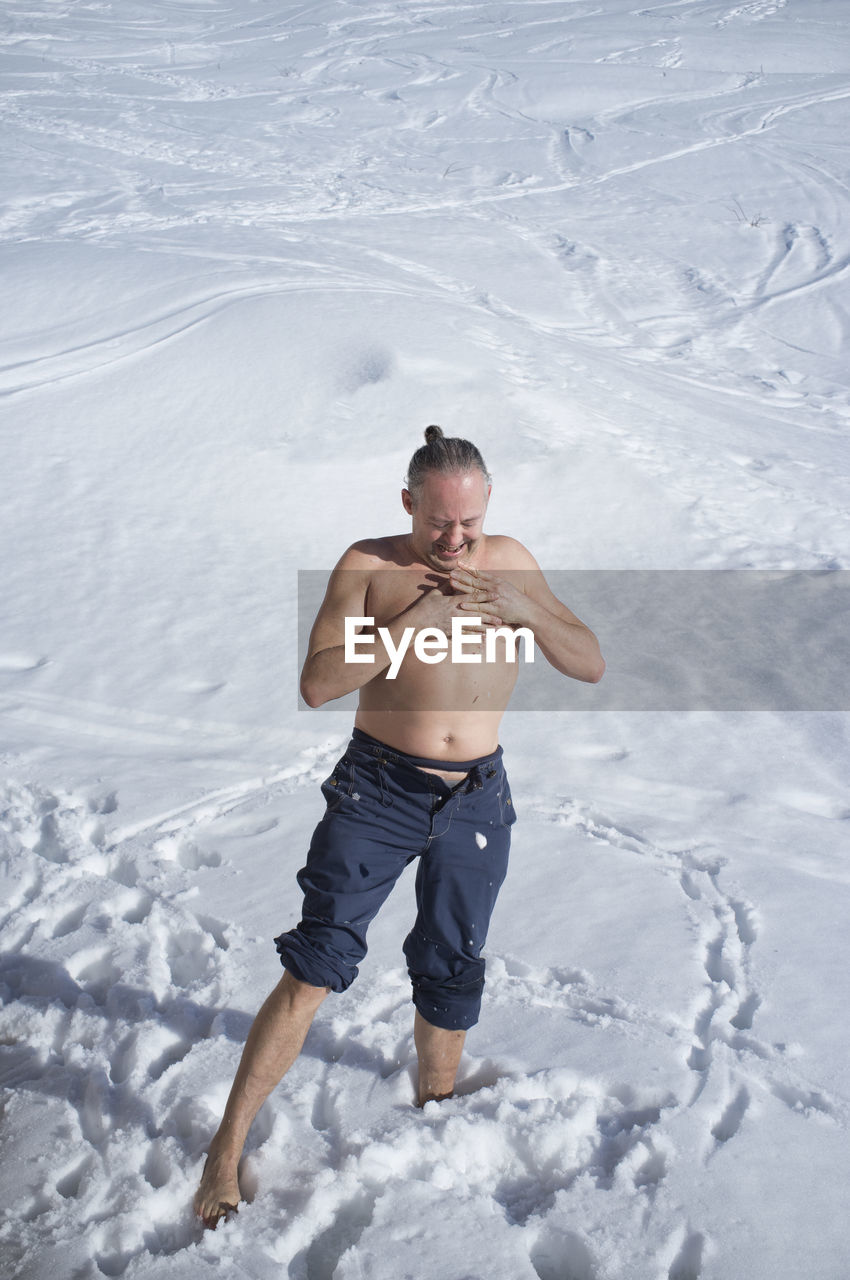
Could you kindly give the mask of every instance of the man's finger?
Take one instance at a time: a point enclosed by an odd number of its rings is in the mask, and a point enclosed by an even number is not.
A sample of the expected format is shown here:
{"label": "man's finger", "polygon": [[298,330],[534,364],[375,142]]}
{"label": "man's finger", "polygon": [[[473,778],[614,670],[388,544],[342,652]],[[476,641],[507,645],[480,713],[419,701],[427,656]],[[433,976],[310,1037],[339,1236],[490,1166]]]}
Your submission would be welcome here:
{"label": "man's finger", "polygon": [[465,624],[464,630],[465,634],[470,635],[482,634],[491,627],[497,627],[503,625],[502,620],[494,615],[481,613],[476,615],[480,620],[480,625],[473,627]]}

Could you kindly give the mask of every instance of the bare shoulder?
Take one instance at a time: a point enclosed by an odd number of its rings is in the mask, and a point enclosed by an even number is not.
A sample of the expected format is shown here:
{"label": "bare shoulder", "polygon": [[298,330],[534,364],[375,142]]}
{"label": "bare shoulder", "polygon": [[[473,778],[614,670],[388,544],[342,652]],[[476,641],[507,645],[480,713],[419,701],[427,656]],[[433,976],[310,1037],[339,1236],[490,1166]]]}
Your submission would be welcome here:
{"label": "bare shoulder", "polygon": [[554,595],[537,561],[530,551],[516,539],[504,536],[491,539],[496,545],[491,553],[488,539],[488,566],[492,564],[494,573],[504,572],[525,595],[535,600],[566,621],[576,623],[580,621],[565,604]]}
{"label": "bare shoulder", "polygon": [[337,569],[357,569],[369,573],[382,568],[399,567],[405,563],[406,541],[403,535],[391,536],[359,540],[348,547],[336,565]]}
{"label": "bare shoulder", "polygon": [[488,535],[486,545],[486,552],[487,566],[496,571],[501,570],[530,570],[539,568],[536,560],[532,554],[523,544],[513,537],[502,535]]}
{"label": "bare shoulder", "polygon": [[327,583],[325,595],[314,622],[310,640],[310,654],[341,643],[346,617],[350,615],[364,616],[366,599],[375,573],[388,560],[390,539],[364,539],[348,547],[336,563]]}

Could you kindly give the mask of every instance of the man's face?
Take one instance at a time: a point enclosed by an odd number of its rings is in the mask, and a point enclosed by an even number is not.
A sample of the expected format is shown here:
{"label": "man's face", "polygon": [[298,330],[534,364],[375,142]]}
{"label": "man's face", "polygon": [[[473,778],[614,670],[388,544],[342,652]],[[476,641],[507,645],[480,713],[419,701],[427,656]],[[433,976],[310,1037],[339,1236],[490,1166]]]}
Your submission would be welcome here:
{"label": "man's face", "polygon": [[482,538],[482,528],[491,489],[479,470],[470,472],[444,474],[432,471],[427,473],[421,492],[415,501],[408,490],[403,490],[402,498],[405,509],[412,517],[412,540],[414,551],[424,562],[446,573],[459,563],[468,561],[474,554]]}

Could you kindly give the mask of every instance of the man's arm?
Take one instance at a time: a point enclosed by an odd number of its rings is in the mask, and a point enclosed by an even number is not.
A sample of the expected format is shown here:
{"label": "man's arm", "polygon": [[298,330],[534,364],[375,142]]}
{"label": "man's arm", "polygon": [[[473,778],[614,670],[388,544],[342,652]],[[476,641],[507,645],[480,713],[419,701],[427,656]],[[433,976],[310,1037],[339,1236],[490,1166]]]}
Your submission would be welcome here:
{"label": "man's arm", "polygon": [[390,660],[375,649],[375,663],[345,663],[345,620],[347,616],[360,617],[365,615],[366,597],[372,570],[372,558],[356,545],[346,551],[332,572],[323,601],[315,620],[310,636],[307,655],[300,677],[300,694],[311,708],[354,691],[372,679]]}
{"label": "man's arm", "polygon": [[505,544],[506,570],[512,577],[463,567],[452,571],[451,580],[456,589],[465,593],[467,597],[461,608],[474,614],[481,605],[498,615],[503,623],[528,627],[533,632],[535,641],[551,665],[568,677],[591,683],[600,681],[606,668],[596,636],[550,589],[537,562],[528,550],[514,539],[500,538],[499,542]]}

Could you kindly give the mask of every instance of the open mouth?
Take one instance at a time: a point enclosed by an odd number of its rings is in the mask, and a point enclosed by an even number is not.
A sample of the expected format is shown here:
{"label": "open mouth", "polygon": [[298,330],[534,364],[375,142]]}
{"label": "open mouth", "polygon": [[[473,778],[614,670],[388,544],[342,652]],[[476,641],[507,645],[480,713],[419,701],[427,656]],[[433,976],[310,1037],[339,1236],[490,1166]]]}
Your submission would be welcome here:
{"label": "open mouth", "polygon": [[457,547],[449,547],[443,544],[438,543],[436,546],[437,553],[443,557],[447,557],[456,558],[460,556],[464,548],[465,544],[461,544]]}

